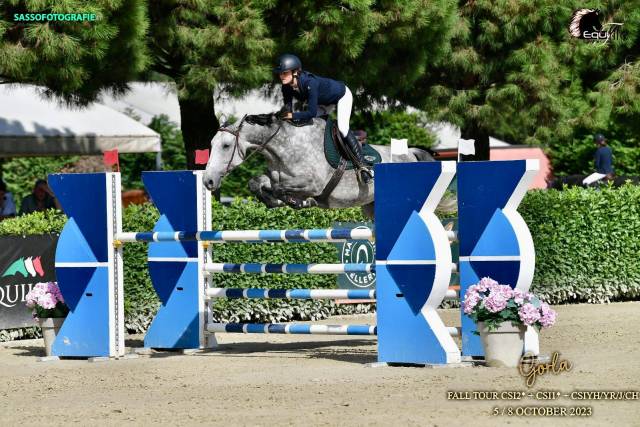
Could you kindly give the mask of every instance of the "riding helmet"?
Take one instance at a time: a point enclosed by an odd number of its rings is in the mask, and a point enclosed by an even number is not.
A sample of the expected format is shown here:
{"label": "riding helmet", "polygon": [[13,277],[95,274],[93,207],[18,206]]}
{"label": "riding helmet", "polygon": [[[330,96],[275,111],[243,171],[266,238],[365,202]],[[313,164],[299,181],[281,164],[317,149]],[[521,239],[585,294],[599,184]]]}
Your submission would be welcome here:
{"label": "riding helmet", "polygon": [[302,68],[302,64],[299,58],[292,54],[283,54],[278,58],[277,65],[272,71],[277,74],[287,71],[300,69]]}

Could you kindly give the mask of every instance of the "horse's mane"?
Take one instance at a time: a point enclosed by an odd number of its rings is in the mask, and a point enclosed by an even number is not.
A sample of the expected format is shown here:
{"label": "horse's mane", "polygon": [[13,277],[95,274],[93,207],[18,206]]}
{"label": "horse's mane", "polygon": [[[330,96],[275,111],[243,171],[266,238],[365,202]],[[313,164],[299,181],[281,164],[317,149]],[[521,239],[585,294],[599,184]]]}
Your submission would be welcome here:
{"label": "horse's mane", "polygon": [[[275,123],[283,121],[279,117],[279,112],[275,112],[273,113],[259,114],[251,115],[247,115],[244,120],[246,122],[253,125],[266,126],[270,126]],[[285,120],[290,124],[296,127],[308,126],[313,124],[313,119],[308,120]]]}
{"label": "horse's mane", "polygon": [[245,119],[246,122],[253,125],[266,126],[271,126],[275,122],[279,120],[275,113],[268,113],[264,114],[247,115]]}

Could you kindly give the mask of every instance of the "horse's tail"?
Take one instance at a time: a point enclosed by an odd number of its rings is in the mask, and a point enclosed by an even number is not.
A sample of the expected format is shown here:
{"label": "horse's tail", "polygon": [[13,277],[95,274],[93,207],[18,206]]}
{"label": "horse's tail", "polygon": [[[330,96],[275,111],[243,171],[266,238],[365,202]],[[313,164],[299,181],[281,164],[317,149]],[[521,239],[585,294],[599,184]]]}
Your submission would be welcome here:
{"label": "horse's tail", "polygon": [[409,148],[409,152],[414,155],[417,161],[434,161],[434,158],[432,154],[433,152],[428,151],[420,148],[415,148],[411,147],[413,148]]}

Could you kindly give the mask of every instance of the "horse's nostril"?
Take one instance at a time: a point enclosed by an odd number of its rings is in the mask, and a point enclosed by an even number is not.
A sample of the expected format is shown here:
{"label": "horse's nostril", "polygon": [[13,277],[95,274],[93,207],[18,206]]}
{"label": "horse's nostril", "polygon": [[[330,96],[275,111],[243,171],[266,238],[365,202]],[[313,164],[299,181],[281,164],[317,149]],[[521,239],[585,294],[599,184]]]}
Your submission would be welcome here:
{"label": "horse's nostril", "polygon": [[213,180],[211,179],[210,178],[207,182],[207,186],[210,188],[212,188],[214,184]]}

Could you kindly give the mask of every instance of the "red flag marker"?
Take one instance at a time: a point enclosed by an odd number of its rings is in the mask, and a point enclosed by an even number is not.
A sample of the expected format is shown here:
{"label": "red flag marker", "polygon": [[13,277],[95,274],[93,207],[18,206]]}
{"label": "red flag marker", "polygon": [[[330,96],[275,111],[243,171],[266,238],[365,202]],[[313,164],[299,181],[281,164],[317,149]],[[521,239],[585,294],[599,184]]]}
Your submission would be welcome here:
{"label": "red flag marker", "polygon": [[117,169],[117,172],[120,172],[119,161],[118,151],[116,147],[116,149],[105,151],[103,154],[103,161],[106,167],[116,165]]}
{"label": "red flag marker", "polygon": [[206,150],[195,150],[195,164],[206,164],[208,163],[209,155],[209,149],[204,149]]}

